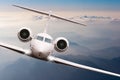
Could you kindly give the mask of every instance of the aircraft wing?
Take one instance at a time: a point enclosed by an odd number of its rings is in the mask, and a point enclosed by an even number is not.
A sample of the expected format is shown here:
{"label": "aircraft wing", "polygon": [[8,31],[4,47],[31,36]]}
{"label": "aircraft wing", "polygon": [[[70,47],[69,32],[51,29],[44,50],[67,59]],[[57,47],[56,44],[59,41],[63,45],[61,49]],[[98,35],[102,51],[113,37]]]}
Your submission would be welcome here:
{"label": "aircraft wing", "polygon": [[66,21],[77,24],[84,26],[85,26],[87,25],[77,22],[67,19],[65,19],[65,18],[54,15],[51,14],[51,15],[48,13],[44,12],[31,9],[23,7],[17,5],[13,5],[13,6],[26,10],[31,11],[36,13],[45,15],[49,16],[50,15],[52,17]]}
{"label": "aircraft wing", "polygon": [[84,65],[76,63],[62,59],[56,57],[50,56],[48,56],[48,60],[53,62],[62,64],[71,66],[84,69],[97,72],[109,75],[120,77],[120,74],[115,73],[107,71],[100,69],[95,68]]}
{"label": "aircraft wing", "polygon": [[27,55],[31,54],[31,51],[30,50],[26,50],[16,46],[7,44],[5,43],[0,42],[0,46],[8,49],[12,50],[21,54],[26,54]]}

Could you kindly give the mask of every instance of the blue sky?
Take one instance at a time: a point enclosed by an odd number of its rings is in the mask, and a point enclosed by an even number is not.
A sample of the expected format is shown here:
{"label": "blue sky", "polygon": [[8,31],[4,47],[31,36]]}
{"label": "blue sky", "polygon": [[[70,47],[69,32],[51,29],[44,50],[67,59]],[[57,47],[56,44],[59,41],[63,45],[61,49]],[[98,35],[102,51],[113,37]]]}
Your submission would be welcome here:
{"label": "blue sky", "polygon": [[3,0],[5,1],[0,1],[0,5],[2,5],[4,7],[8,6],[8,7],[13,4],[15,4],[27,6],[33,7],[33,6],[37,7],[41,7],[44,8],[44,7],[57,9],[58,10],[64,10],[62,9],[69,10],[104,10],[102,11],[106,10],[115,11],[120,11],[120,1],[118,0]]}

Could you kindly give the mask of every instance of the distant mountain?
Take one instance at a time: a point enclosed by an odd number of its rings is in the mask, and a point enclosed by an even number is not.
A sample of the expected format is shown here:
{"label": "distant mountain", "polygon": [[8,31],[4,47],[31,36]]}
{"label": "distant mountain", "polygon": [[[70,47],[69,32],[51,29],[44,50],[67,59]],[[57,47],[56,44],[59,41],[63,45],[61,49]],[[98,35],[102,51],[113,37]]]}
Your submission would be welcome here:
{"label": "distant mountain", "polygon": [[118,25],[116,26],[120,25],[120,19],[115,19],[110,22],[111,25],[116,25],[114,26]]}
{"label": "distant mountain", "polygon": [[[75,55],[88,55],[88,52],[91,52],[91,50],[89,48],[82,46],[78,44],[76,42],[70,42],[70,46],[68,51],[70,52],[71,54],[73,54],[73,55],[75,54]],[[70,50],[70,51],[69,50]],[[90,53],[89,53],[90,54]]]}
{"label": "distant mountain", "polygon": [[[113,47],[107,48],[100,50],[93,51],[85,47],[79,45],[79,44],[72,42],[70,42],[71,45],[70,50],[69,50],[67,55],[65,56],[63,55],[59,57],[61,57],[66,59],[72,61],[86,65],[102,69],[115,72],[118,73],[120,73],[120,68],[119,70],[120,64],[119,65],[120,59],[120,52],[119,54],[120,50],[120,47]],[[70,51],[71,49],[71,53]]]}
{"label": "distant mountain", "polygon": [[[90,80],[119,80],[119,78],[111,76],[98,73],[95,72],[82,69],[80,69],[64,65],[52,63],[51,62],[47,62],[39,60],[33,59],[32,58],[28,60],[22,58],[18,60],[12,64],[9,65],[4,68],[0,73],[0,80],[41,80],[39,79],[46,80],[52,80],[50,79],[55,80],[71,80],[75,79]],[[80,56],[66,56],[66,57],[68,60],[77,62],[83,64],[98,68],[100,68],[102,67],[102,69],[113,71],[109,69],[111,69],[111,66],[110,67],[106,67],[107,64],[108,66],[108,62],[110,62],[103,59],[94,58],[94,60],[98,62],[97,64],[96,64],[90,61],[89,59],[85,61],[86,60],[82,60],[78,57]],[[114,66],[113,67],[112,69],[116,70],[117,72],[120,71],[118,67]],[[111,65],[115,64],[116,60],[119,60],[120,58],[117,59],[113,60],[112,59]],[[105,62],[106,65],[104,65],[100,63],[99,63],[99,59],[101,62]],[[85,58],[87,57],[81,56]],[[98,67],[97,65],[98,63],[99,65]],[[113,62],[115,63],[112,63]]]}
{"label": "distant mountain", "polygon": [[111,59],[115,58],[120,57],[120,47],[110,47],[108,48],[107,48],[100,50],[93,51],[92,54],[95,56],[93,57],[97,57],[107,59]]}
{"label": "distant mountain", "polygon": [[113,72],[118,73],[120,74],[120,67],[119,69],[120,65],[119,62],[120,64],[120,57],[114,58],[110,60],[96,57],[93,57],[91,56],[92,59],[90,61],[92,62],[103,69],[106,70]]}
{"label": "distant mountain", "polygon": [[[119,57],[120,57],[120,52],[119,54],[120,50],[120,46],[115,46],[114,48],[114,44],[112,47],[107,46],[109,47],[101,49],[96,50],[92,50],[87,47],[81,45],[75,42],[71,41],[70,42],[70,46],[66,52],[65,51],[66,55],[75,55],[80,56],[78,55],[82,56],[80,55],[87,56],[91,56],[105,59],[113,59]],[[63,53],[62,55],[64,55]]]}

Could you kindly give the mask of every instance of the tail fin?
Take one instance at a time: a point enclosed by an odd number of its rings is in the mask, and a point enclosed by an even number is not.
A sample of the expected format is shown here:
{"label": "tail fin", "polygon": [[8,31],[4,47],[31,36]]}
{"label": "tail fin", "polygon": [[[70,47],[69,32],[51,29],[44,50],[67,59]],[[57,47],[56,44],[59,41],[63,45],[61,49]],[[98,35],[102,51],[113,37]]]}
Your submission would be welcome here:
{"label": "tail fin", "polygon": [[52,11],[49,11],[49,13],[47,21],[45,26],[44,33],[47,33],[48,25],[51,18],[51,15]]}

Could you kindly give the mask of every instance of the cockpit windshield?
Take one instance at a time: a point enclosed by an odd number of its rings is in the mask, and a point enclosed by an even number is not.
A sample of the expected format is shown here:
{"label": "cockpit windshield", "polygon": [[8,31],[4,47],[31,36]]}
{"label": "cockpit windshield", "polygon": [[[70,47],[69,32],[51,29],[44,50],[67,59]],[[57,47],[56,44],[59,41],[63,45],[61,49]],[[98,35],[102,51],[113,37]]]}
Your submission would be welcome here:
{"label": "cockpit windshield", "polygon": [[45,38],[45,42],[50,43],[52,42],[52,40],[47,38]]}
{"label": "cockpit windshield", "polygon": [[46,42],[47,43],[52,43],[52,40],[48,38],[45,37],[45,38],[41,36],[37,36],[36,39],[42,41]]}
{"label": "cockpit windshield", "polygon": [[37,36],[37,40],[43,41],[43,37],[41,36]]}

